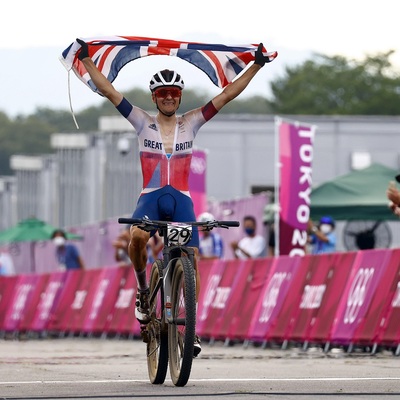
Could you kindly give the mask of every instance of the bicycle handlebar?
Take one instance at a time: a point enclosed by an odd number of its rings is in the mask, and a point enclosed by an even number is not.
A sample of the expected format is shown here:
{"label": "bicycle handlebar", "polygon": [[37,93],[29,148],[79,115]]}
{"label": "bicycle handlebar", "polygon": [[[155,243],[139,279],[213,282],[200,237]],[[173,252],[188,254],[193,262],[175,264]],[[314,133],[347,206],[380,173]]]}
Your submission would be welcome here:
{"label": "bicycle handlebar", "polygon": [[[118,223],[123,224],[127,224],[137,226],[142,229],[146,230],[146,228],[156,229],[166,227],[173,221],[164,221],[152,220],[145,218],[126,218],[122,217],[118,219]],[[186,222],[181,222],[184,224],[200,227],[204,230],[210,230],[217,227],[229,229],[231,227],[239,227],[240,225],[239,221],[219,221],[214,220],[210,221],[200,222],[196,221]]]}

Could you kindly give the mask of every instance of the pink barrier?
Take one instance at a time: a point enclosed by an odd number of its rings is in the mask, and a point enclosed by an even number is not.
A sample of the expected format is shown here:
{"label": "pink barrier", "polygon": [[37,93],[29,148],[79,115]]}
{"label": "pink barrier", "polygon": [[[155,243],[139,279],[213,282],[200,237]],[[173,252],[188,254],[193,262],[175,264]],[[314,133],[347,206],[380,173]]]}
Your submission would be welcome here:
{"label": "pink barrier", "polygon": [[51,331],[62,331],[60,332],[72,331],[71,324],[73,311],[77,309],[80,311],[85,294],[84,292],[78,292],[79,284],[84,275],[89,276],[88,271],[70,270],[64,273],[66,274],[63,286],[63,289],[48,324],[48,330]]}
{"label": "pink barrier", "polygon": [[283,256],[275,258],[273,264],[258,301],[255,306],[249,329],[247,334],[248,338],[260,341],[271,339],[273,330],[278,320],[279,315],[285,299],[289,292],[289,288],[296,278],[301,260],[301,257],[296,257]]}
{"label": "pink barrier", "polygon": [[[239,282],[237,290],[234,294],[237,302],[237,307],[230,312],[222,325],[223,332],[226,332],[226,337],[231,340],[244,340],[249,339],[247,335],[249,326],[253,317],[254,307],[260,297],[262,291],[273,262],[273,258],[251,260],[245,263]],[[250,266],[250,271],[246,268]]]}
{"label": "pink barrier", "polygon": [[[400,341],[400,249],[392,250],[378,249],[357,252],[298,257],[285,256],[252,260],[212,260],[200,262],[201,288],[199,299],[197,321],[197,333],[205,338],[265,341],[331,342],[342,344],[384,344],[396,347]],[[40,275],[21,275],[13,277],[0,277],[0,330],[4,332],[23,331],[45,331],[83,333],[140,335],[140,327],[134,315],[134,306],[137,287],[132,266],[123,266],[79,271],[56,272]]]}
{"label": "pink barrier", "polygon": [[266,337],[269,340],[280,341],[288,339],[288,331],[294,323],[297,311],[300,304],[300,300],[305,289],[305,283],[308,277],[311,275],[309,269],[309,260],[311,256],[307,256],[303,257],[297,257],[298,264],[297,262],[295,269],[283,267],[276,273],[282,275],[284,270],[288,275],[285,281],[287,282],[286,291],[283,284],[279,290],[284,289],[282,296],[278,297],[279,302],[276,307],[277,311],[275,315],[275,320],[271,325]]}
{"label": "pink barrier", "polygon": [[321,304],[306,336],[306,340],[312,342],[326,342],[329,337],[331,328],[335,319],[337,307],[340,301],[342,293],[352,268],[353,263],[357,253],[352,252],[348,253],[336,253],[331,256],[319,255],[315,256],[315,260],[325,266],[328,270],[325,280],[326,287]]}
{"label": "pink barrier", "polygon": [[5,323],[6,317],[14,296],[15,291],[16,292],[15,288],[19,278],[18,276],[14,276],[8,277],[4,276],[0,276],[0,330],[5,332]]}
{"label": "pink barrier", "polygon": [[[208,327],[213,323],[216,318],[216,313],[213,313],[213,307],[212,305],[219,285],[225,270],[225,262],[221,260],[217,259],[207,263],[201,262],[200,268],[201,284],[201,291],[199,297],[196,330],[199,335],[204,335]],[[209,268],[207,280],[205,281],[203,277],[205,268]]]}
{"label": "pink barrier", "polygon": [[[281,335],[284,340],[298,341],[301,342],[310,341],[317,342],[327,338],[335,316],[336,303],[340,300],[338,300],[336,283],[341,282],[348,274],[350,270],[350,266],[337,254],[325,254],[316,256],[307,256],[303,257],[300,267],[303,271],[301,276],[304,278],[291,288],[291,294],[290,298],[282,312],[290,314],[290,319],[285,325],[281,323],[281,331],[276,332],[276,336]],[[349,260],[353,260],[354,256],[347,252]]]}
{"label": "pink barrier", "polygon": [[[382,272],[382,275],[378,282],[372,299],[370,303],[366,314],[359,322],[358,327],[353,336],[353,343],[375,343],[382,341],[379,337],[379,333],[386,320],[390,320],[389,316],[391,311],[396,307],[396,300],[395,296],[397,291],[399,279],[399,269],[400,265],[399,261],[400,253],[400,249],[389,251],[389,260],[385,268]],[[399,334],[397,334],[392,342],[399,341]],[[390,329],[385,331],[390,334]],[[398,327],[398,318],[396,324]]]}
{"label": "pink barrier", "polygon": [[385,310],[381,323],[377,331],[375,339],[376,342],[391,346],[398,345],[400,342],[400,281],[400,248],[392,251],[392,258],[388,269],[393,269],[394,275],[393,279],[385,289],[384,293],[389,292],[387,296],[386,301],[383,306]]}
{"label": "pink barrier", "polygon": [[[203,312],[200,319],[202,323],[197,325],[197,332],[201,335],[218,339],[225,337],[229,327],[229,321],[233,315],[237,312],[242,296],[242,292],[247,281],[247,277],[243,273],[248,274],[251,267],[251,263],[247,263],[243,261],[230,260],[228,261],[221,261],[218,265],[218,273],[221,277],[215,290],[209,291],[207,306],[207,318],[203,319]],[[211,275],[215,281],[216,283],[215,275]],[[215,269],[211,274],[215,273]]]}
{"label": "pink barrier", "polygon": [[335,319],[329,338],[329,342],[340,343],[351,343],[357,328],[364,318],[369,318],[368,309],[376,292],[379,283],[382,278],[389,263],[391,252],[387,250],[384,249],[380,250],[370,250],[358,252],[353,264],[352,269],[345,286],[337,287],[338,293],[342,293],[340,302],[337,308]]}
{"label": "pink barrier", "polygon": [[14,289],[10,297],[10,301],[7,308],[2,325],[2,329],[7,332],[20,331],[20,325],[23,320],[30,318],[34,312],[45,283],[47,276],[33,275],[19,275],[13,288]]}
{"label": "pink barrier", "polygon": [[115,334],[133,334],[137,335],[140,334],[140,327],[134,315],[134,311],[137,287],[134,272],[132,266],[120,267],[121,273],[118,286],[116,290],[117,296],[109,315],[103,331]]}
{"label": "pink barrier", "polygon": [[32,327],[35,316],[39,308],[39,304],[42,300],[43,294],[48,283],[49,278],[49,274],[45,274],[36,276],[37,279],[29,280],[32,288],[31,296],[28,297],[22,312],[20,322],[19,320],[18,330],[24,332],[33,330]]}
{"label": "pink barrier", "polygon": [[62,292],[64,287],[64,283],[67,275],[67,273],[63,271],[57,271],[48,275],[48,279],[46,285],[43,290],[32,319],[29,326],[26,327],[27,330],[39,332],[47,330],[49,322],[53,316]]}
{"label": "pink barrier", "polygon": [[96,285],[90,290],[88,298],[88,306],[85,311],[83,322],[82,331],[88,333],[100,333],[104,331],[107,321],[113,310],[118,297],[119,289],[121,280],[124,274],[124,270],[121,268],[105,268],[98,271],[98,275],[96,278]]}

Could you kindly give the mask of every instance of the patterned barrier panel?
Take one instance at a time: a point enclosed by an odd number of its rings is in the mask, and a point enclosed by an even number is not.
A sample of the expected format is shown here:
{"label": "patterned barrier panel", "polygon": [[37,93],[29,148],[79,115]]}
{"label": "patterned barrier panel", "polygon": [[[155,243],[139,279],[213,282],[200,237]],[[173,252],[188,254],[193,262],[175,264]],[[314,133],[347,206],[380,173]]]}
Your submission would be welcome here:
{"label": "patterned barrier panel", "polygon": [[[239,286],[237,293],[235,291],[235,296],[237,296],[238,305],[235,313],[231,315],[227,315],[227,320],[221,325],[222,333],[226,332],[226,337],[231,340],[248,340],[248,331],[254,311],[256,305],[259,299],[272,266],[273,262],[273,258],[266,258],[264,259],[257,259],[247,261],[241,277],[240,278],[240,284],[243,288]],[[247,270],[249,266],[251,270]]]}
{"label": "patterned barrier panel", "polygon": [[317,256],[305,256],[302,260],[300,268],[305,269],[304,280],[297,285],[297,290],[291,289],[291,294],[286,301],[290,302],[282,313],[289,312],[288,308],[292,305],[290,312],[290,319],[285,326],[281,326],[281,333],[285,340],[299,342],[303,342],[308,341],[309,333],[311,328],[317,319],[325,298],[327,290],[334,272],[335,265],[334,264],[335,254],[322,254]]}
{"label": "patterned barrier panel", "polygon": [[[207,281],[202,278],[201,288],[199,297],[196,328],[196,331],[199,336],[203,336],[205,332],[206,327],[213,323],[216,314],[212,315],[212,304],[219,285],[225,270],[225,261],[217,259],[210,262],[212,263],[203,264],[200,271],[201,277],[204,275],[203,268],[207,266],[209,268]],[[213,318],[209,318],[211,313]]]}
{"label": "patterned barrier panel", "polygon": [[133,267],[129,266],[119,267],[122,273],[119,280],[116,300],[111,310],[104,328],[105,332],[113,334],[127,334],[140,335],[140,327],[135,317],[134,311],[137,287],[136,282],[136,278],[134,272]]}
{"label": "patterned barrier panel", "polygon": [[241,299],[244,285],[241,281],[243,278],[243,271],[251,269],[251,263],[245,261],[235,260],[229,260],[227,261],[223,261],[224,267],[223,273],[218,285],[210,296],[206,295],[210,300],[210,304],[207,318],[202,326],[201,335],[206,337],[218,339],[225,339],[224,333],[221,328],[225,321],[228,323],[226,328],[229,328],[229,321],[232,315],[236,313]]}
{"label": "patterned barrier panel", "polygon": [[16,286],[20,276],[0,276],[0,331],[5,331],[5,323],[6,317],[10,308],[10,304],[12,304]]}
{"label": "patterned barrier panel", "polygon": [[335,320],[328,340],[332,343],[343,344],[347,345],[352,343],[355,332],[359,325],[367,315],[368,310],[375,295],[380,281],[384,275],[389,263],[391,252],[385,249],[371,250],[359,251],[354,261],[353,266],[345,286],[341,285],[336,287],[337,293],[341,293],[341,299],[336,311]]}
{"label": "patterned barrier panel", "polygon": [[20,330],[20,324],[25,318],[29,318],[32,312],[33,315],[45,284],[45,277],[31,274],[32,275],[19,275],[11,296],[11,300],[8,306],[3,323],[3,330],[10,332]]}
{"label": "patterned barrier panel", "polygon": [[364,344],[379,343],[378,335],[382,325],[383,326],[393,304],[395,304],[394,298],[398,284],[400,261],[400,249],[395,250],[387,250],[390,257],[386,268],[385,268],[379,281],[373,297],[365,316],[360,320],[357,328],[353,336],[352,342],[356,344]]}
{"label": "patterned barrier panel", "polygon": [[67,314],[67,318],[69,319],[68,326],[68,330],[77,333],[84,332],[84,326],[87,315],[89,315],[91,309],[94,304],[94,299],[100,284],[102,269],[93,269],[84,271],[75,290],[75,295]]}
{"label": "patterned barrier panel", "polygon": [[61,294],[49,321],[48,326],[48,331],[61,332],[71,332],[71,327],[72,313],[74,309],[78,307],[80,308],[84,298],[81,294],[81,292],[77,292],[81,280],[87,273],[87,271],[75,270],[70,270],[65,272],[66,276]]}
{"label": "patterned barrier panel", "polygon": [[24,332],[29,331],[33,331],[33,322],[46,289],[50,276],[49,274],[44,274],[40,275],[37,275],[32,282],[33,288],[31,296],[27,300],[21,319],[19,323],[18,330]]}
{"label": "patterned barrier panel", "polygon": [[63,290],[67,274],[65,271],[57,271],[48,275],[48,279],[45,287],[41,295],[40,301],[38,303],[29,327],[27,327],[28,330],[38,332],[47,331],[49,322],[52,318]]}
{"label": "patterned barrier panel", "polygon": [[276,316],[275,321],[270,328],[267,335],[268,339],[280,342],[288,339],[288,330],[294,323],[294,317],[300,304],[301,298],[308,275],[310,275],[309,270],[309,262],[310,256],[306,256],[299,259],[299,263],[297,267],[297,271],[295,276],[292,276],[290,286],[287,291],[286,294],[282,300],[282,304],[279,312]]}
{"label": "patterned barrier panel", "polygon": [[317,343],[325,342],[329,340],[330,331],[335,319],[337,308],[341,298],[342,293],[352,268],[353,263],[357,254],[356,252],[352,252],[348,253],[336,253],[331,257],[326,258],[320,255],[315,257],[322,262],[328,262],[328,272],[326,276],[325,283],[326,288],[324,294],[321,304],[316,315],[314,316],[306,337],[306,341]]}
{"label": "patterned barrier panel", "polygon": [[392,281],[384,291],[383,295],[386,295],[386,302],[384,307],[386,311],[383,317],[375,337],[376,342],[382,344],[389,346],[398,346],[400,342],[400,281],[400,249],[392,250],[392,258],[388,268],[393,268],[395,275]]}
{"label": "patterned barrier panel", "polygon": [[260,297],[255,306],[247,337],[256,341],[263,341],[271,339],[271,334],[278,320],[284,301],[288,294],[291,286],[297,278],[301,257],[296,257],[283,256],[275,258],[270,272],[263,289]]}
{"label": "patterned barrier panel", "polygon": [[96,282],[90,290],[91,296],[88,297],[88,306],[86,309],[82,327],[82,331],[86,333],[91,333],[98,334],[104,332],[107,323],[107,319],[113,310],[118,297],[120,283],[124,272],[123,267],[110,267],[108,268],[104,268],[98,271],[99,275]]}

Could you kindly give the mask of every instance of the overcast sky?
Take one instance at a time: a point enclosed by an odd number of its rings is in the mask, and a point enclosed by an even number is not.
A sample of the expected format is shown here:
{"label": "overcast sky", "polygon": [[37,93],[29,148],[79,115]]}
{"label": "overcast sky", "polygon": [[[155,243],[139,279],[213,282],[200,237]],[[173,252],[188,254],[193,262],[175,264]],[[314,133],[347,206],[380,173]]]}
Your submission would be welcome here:
{"label": "overcast sky", "polygon": [[[397,53],[390,59],[400,70],[400,60],[397,0],[368,1],[360,0],[337,0],[333,3],[319,0],[278,0],[274,1],[256,0],[241,1],[236,7],[231,1],[202,0],[196,3],[181,0],[161,1],[120,0],[116,2],[97,0],[71,0],[61,3],[47,0],[4,1],[1,8],[2,20],[0,27],[0,86],[2,93],[0,97],[0,110],[12,116],[34,112],[37,107],[50,107],[56,109],[68,109],[68,74],[58,59],[62,51],[77,37],[120,35],[138,36],[213,43],[234,44],[263,43],[268,50],[276,50],[280,53],[277,59],[260,71],[242,96],[258,94],[268,96],[270,80],[280,75],[286,65],[304,61],[314,52],[330,55],[340,54],[350,58],[360,58],[393,49]],[[182,75],[188,88],[201,88],[213,95],[219,92],[206,75],[190,64],[172,57],[157,56],[134,61],[124,67],[114,84],[121,91],[137,87],[148,88],[148,82],[152,74],[161,68],[176,68]],[[72,103],[76,111],[91,105],[97,105],[102,99],[71,74],[71,89]]]}

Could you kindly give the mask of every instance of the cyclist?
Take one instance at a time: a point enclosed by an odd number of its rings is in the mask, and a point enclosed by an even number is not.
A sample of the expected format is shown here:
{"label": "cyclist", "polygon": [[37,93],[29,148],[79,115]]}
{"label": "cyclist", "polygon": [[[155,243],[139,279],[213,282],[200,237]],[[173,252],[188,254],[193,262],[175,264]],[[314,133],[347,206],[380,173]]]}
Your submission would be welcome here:
{"label": "cyclist", "polygon": [[[204,231],[200,237],[199,248],[199,255],[201,260],[206,259],[214,259],[223,258],[224,248],[222,237],[218,233],[210,231]],[[203,222],[215,220],[214,216],[210,213],[204,212],[199,215],[198,220],[199,222]]]}
{"label": "cyclist", "polygon": [[[202,107],[192,110],[181,116],[176,114],[180,104],[184,87],[184,81],[178,73],[167,69],[156,73],[151,79],[149,86],[152,98],[158,111],[154,117],[143,110],[133,105],[119,92],[115,88],[97,68],[89,56],[87,44],[78,38],[77,40],[81,47],[78,57],[83,63],[93,82],[99,90],[135,128],[138,137],[143,180],[143,188],[132,217],[139,218],[146,216],[151,219],[168,220],[177,222],[194,221],[195,217],[193,205],[189,192],[188,180],[194,139],[200,127],[217,114],[219,110],[243,91],[261,68],[271,60],[263,55],[261,42],[256,52],[254,63],[237,79],[225,87],[223,91]],[[147,253],[146,246],[151,234],[136,227],[131,227],[131,238],[128,249],[134,267],[138,288],[135,315],[141,324],[149,322],[148,305],[149,291],[146,276]],[[198,254],[199,238],[197,230],[193,228],[193,236],[188,245],[195,248],[196,258]],[[196,264],[196,291],[198,296],[200,278]],[[201,351],[200,342],[196,335],[195,356]]]}

